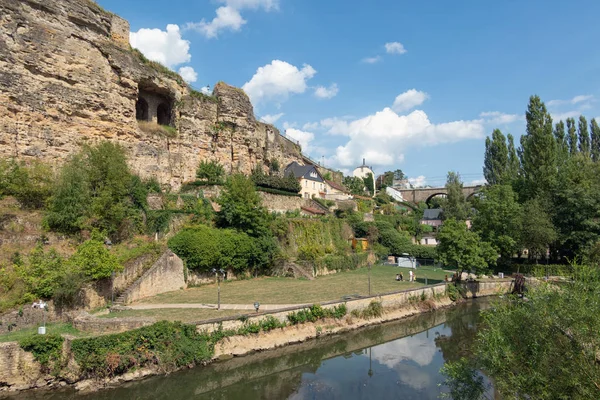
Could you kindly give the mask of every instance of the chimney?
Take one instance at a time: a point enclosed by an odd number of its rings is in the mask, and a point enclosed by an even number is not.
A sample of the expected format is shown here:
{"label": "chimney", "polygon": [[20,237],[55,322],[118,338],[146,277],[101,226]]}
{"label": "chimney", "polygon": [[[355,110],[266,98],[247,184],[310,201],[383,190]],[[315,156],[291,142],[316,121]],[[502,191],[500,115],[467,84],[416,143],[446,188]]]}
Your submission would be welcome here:
{"label": "chimney", "polygon": [[365,158],[363,158],[363,166],[365,166]]}

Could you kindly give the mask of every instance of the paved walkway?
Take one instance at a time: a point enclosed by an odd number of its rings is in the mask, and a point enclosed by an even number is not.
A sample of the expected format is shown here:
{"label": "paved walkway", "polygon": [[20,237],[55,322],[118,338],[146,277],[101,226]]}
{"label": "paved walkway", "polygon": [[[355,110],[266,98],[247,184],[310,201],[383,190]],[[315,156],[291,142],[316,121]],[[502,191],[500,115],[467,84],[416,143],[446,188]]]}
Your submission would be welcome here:
{"label": "paved walkway", "polygon": [[[216,309],[218,304],[208,304],[186,303],[182,304],[142,304],[126,305],[125,307],[136,310],[165,309]],[[254,304],[221,304],[219,308],[229,310],[250,310],[254,311]],[[281,305],[265,304],[260,304],[260,311],[267,311],[302,306],[303,304],[285,304]],[[309,306],[312,304],[304,304],[305,306]]]}

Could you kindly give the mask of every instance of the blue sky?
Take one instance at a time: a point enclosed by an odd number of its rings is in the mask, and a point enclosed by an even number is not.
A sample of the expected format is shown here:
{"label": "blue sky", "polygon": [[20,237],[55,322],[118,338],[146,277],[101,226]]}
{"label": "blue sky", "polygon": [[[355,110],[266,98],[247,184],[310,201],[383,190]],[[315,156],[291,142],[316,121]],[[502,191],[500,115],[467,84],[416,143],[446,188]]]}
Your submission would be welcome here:
{"label": "blue sky", "polygon": [[329,166],[350,172],[365,157],[376,173],[400,168],[417,183],[441,185],[448,170],[460,171],[466,183],[481,180],[485,137],[496,127],[518,138],[524,131],[524,114],[530,94],[539,94],[557,119],[584,114],[589,119],[600,116],[600,23],[600,1],[508,0],[501,1],[297,0],[161,0],[98,0],[103,7],[127,19],[131,23],[132,43],[146,54],[178,71],[197,89],[223,81],[245,89],[252,99],[256,114],[301,142],[306,153]]}

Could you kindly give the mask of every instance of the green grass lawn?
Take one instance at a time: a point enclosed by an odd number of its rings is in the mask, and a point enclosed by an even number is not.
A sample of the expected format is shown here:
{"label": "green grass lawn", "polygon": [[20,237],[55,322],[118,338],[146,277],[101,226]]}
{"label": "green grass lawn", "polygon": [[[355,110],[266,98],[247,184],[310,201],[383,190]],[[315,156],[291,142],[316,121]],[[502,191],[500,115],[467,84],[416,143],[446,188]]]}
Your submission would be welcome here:
{"label": "green grass lawn", "polygon": [[[368,268],[362,268],[355,270],[316,278],[312,281],[302,279],[267,277],[246,280],[221,282],[221,304],[251,304],[258,300],[261,304],[298,304],[322,302],[342,299],[343,296],[356,294],[364,296],[368,295]],[[443,282],[445,275],[452,274],[432,267],[421,267],[416,270],[417,282],[398,282],[394,279],[397,273],[402,272],[405,280],[408,280],[409,269],[383,265],[375,265],[371,271],[371,294],[379,294],[423,286],[427,277],[427,284],[433,284]],[[208,303],[213,304],[217,302],[217,284],[209,284],[196,288],[166,293],[143,300],[139,303],[167,304],[186,303]]]}
{"label": "green grass lawn", "polygon": [[[50,323],[46,325],[46,334],[57,334],[59,335],[66,334],[78,337],[83,337],[89,335],[76,329],[69,323]],[[10,332],[4,334],[0,334],[0,342],[5,342],[18,341],[25,337],[27,337],[37,333],[38,327],[25,328],[20,329]]]}
{"label": "green grass lawn", "polygon": [[158,321],[162,320],[187,322],[188,323],[217,318],[239,315],[249,314],[253,312],[249,310],[221,310],[217,311],[216,309],[170,309],[135,310],[128,310],[97,316],[100,318],[112,318],[135,317],[150,317],[154,318]]}

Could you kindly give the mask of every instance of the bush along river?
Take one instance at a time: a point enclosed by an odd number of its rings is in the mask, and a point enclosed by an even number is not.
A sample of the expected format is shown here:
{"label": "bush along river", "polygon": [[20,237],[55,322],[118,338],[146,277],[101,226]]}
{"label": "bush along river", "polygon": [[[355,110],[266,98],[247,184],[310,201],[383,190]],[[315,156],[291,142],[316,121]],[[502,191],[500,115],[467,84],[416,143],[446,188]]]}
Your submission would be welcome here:
{"label": "bush along river", "polygon": [[[447,390],[443,384],[445,377],[439,372],[445,361],[454,361],[469,354],[481,317],[480,312],[490,307],[490,300],[484,298],[467,302],[456,307],[436,311],[377,326],[373,326],[335,336],[322,337],[299,344],[214,363],[207,366],[181,371],[165,376],[149,378],[143,381],[127,383],[120,387],[87,394],[82,394],[69,390],[46,392],[32,392],[15,395],[14,399],[25,400],[31,399],[58,400],[70,399],[93,400],[126,399],[289,399],[436,399]],[[487,398],[494,397],[491,391]]]}

